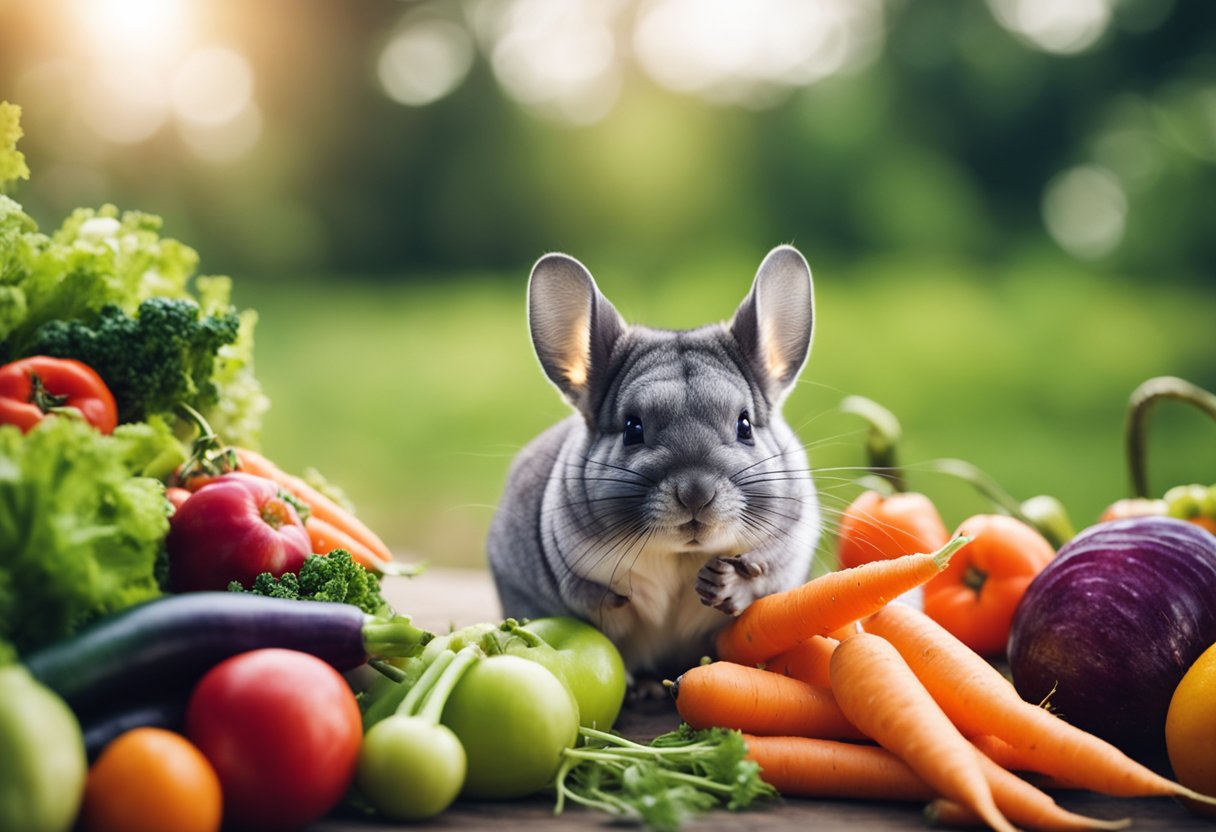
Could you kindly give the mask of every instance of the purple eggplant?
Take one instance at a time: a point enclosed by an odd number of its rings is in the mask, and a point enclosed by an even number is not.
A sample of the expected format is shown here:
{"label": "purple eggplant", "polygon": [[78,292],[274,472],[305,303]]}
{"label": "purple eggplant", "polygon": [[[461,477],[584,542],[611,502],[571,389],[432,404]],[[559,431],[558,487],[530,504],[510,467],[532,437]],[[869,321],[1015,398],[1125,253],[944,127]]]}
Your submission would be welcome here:
{"label": "purple eggplant", "polygon": [[159,598],[101,619],[70,638],[52,644],[22,659],[33,676],[61,695],[78,714],[92,715],[140,698],[166,699],[189,689],[210,668],[227,657],[251,650],[272,647],[298,650],[315,655],[341,671],[357,667],[370,658],[414,655],[433,637],[401,616],[369,616],[355,606],[339,603],[282,599],[233,592],[197,592]]}
{"label": "purple eggplant", "polygon": [[1149,762],[1159,762],[1164,757],[1164,722],[1173,691],[1190,665],[1216,638],[1216,536],[1191,523],[1164,517],[1140,517],[1095,525],[1074,538],[1030,584],[1013,619],[1007,653],[1014,684],[1022,698],[1035,703],[1046,700],[1062,718],[1118,746],[1128,754]]}

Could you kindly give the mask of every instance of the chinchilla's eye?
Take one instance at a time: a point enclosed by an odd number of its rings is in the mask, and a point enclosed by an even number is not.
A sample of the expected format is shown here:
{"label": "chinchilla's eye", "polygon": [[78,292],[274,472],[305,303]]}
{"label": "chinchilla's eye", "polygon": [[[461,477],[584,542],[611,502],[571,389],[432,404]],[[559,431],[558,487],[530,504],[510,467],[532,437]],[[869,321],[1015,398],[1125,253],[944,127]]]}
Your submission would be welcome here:
{"label": "chinchilla's eye", "polygon": [[627,446],[644,443],[644,434],[642,421],[639,417],[632,415],[626,415],[623,436],[623,443]]}
{"label": "chinchilla's eye", "polygon": [[748,444],[754,444],[753,439],[752,425],[747,410],[740,412],[737,422],[737,437],[738,441]]}

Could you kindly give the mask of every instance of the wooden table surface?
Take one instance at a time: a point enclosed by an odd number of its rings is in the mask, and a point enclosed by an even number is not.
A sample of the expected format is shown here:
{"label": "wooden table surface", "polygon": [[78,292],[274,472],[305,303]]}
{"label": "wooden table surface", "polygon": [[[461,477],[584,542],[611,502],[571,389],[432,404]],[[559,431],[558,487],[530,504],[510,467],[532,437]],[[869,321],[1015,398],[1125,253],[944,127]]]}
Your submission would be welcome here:
{"label": "wooden table surface", "polygon": [[[767,806],[738,813],[714,811],[687,825],[688,830],[793,830],[819,832],[877,832],[927,829],[920,804],[838,800],[783,799]],[[376,832],[380,830],[479,829],[493,828],[505,832],[528,829],[537,832],[560,832],[612,826],[613,818],[575,807],[555,817],[551,798],[542,796],[514,802],[460,801],[436,819],[425,823],[404,825],[337,815],[309,828],[319,832]],[[419,626],[438,631],[502,617],[489,575],[481,571],[431,569],[415,579],[387,579],[384,592],[397,611],[411,615]],[[1216,832],[1216,818],[1200,819],[1169,798],[1113,799],[1083,792],[1062,791],[1053,796],[1067,809],[1101,819],[1130,818],[1132,830],[1201,830]],[[671,702],[653,702],[625,709],[616,727],[625,736],[644,739],[676,727],[679,719]]]}

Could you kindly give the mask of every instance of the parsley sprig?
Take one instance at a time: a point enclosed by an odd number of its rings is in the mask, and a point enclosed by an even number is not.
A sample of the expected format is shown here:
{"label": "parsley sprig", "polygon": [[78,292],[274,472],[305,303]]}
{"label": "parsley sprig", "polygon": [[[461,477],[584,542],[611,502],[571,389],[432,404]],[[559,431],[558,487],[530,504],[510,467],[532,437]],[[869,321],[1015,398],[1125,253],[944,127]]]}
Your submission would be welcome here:
{"label": "parsley sprig", "polygon": [[775,789],[760,779],[758,765],[746,758],[747,748],[740,732],[719,728],[696,730],[682,724],[677,730],[658,736],[648,744],[634,742],[618,735],[588,728],[579,729],[584,743],[564,752],[564,759],[555,779],[557,796],[555,813],[562,812],[567,801],[640,823],[658,832],[677,830],[688,818],[722,805],[731,811],[746,808],[758,799],[776,797]]}

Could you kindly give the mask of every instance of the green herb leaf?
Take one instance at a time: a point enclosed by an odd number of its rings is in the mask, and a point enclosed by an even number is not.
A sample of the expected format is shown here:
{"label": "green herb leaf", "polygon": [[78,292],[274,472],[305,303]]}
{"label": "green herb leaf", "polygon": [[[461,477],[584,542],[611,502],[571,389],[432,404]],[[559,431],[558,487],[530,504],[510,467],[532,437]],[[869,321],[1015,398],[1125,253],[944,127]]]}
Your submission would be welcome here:
{"label": "green herb leaf", "polygon": [[719,805],[733,811],[747,808],[760,799],[777,797],[774,789],[760,779],[758,765],[746,759],[746,746],[740,732],[717,728],[699,731],[682,724],[678,729],[655,738],[649,745],[636,743],[615,735],[583,728],[584,745],[565,751],[565,760],[556,779],[557,802],[556,811],[560,812],[568,801],[634,821],[660,832],[678,829],[684,822]]}

